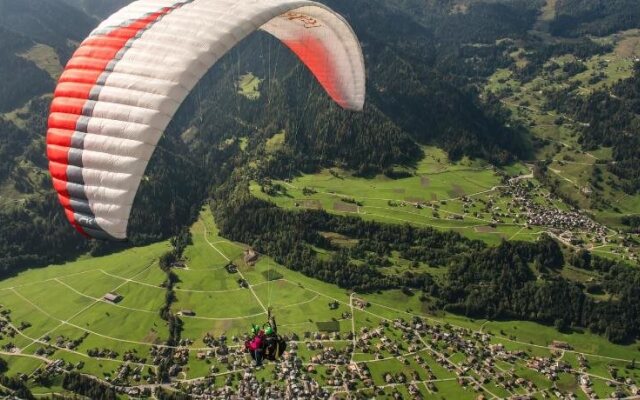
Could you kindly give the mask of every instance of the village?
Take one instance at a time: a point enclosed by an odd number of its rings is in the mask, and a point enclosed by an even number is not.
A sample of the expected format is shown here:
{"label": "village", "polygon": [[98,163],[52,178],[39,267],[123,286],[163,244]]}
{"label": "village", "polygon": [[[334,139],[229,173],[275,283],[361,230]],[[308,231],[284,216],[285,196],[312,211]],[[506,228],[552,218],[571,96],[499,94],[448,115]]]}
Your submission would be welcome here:
{"label": "village", "polygon": [[[575,393],[561,389],[560,380],[570,377],[589,400],[600,398],[593,388],[593,380],[602,380],[610,390],[609,398],[621,398],[640,394],[636,381],[621,374],[618,379],[594,377],[590,372],[589,359],[578,352],[575,365],[562,359],[565,352],[572,352],[572,347],[564,342],[554,340],[544,356],[503,344],[500,338],[490,333],[431,323],[422,318],[383,320],[375,326],[359,328],[356,334],[309,332],[287,337],[289,347],[280,360],[257,368],[239,343],[247,338],[205,335],[206,349],[191,349],[192,340],[184,339],[175,353],[164,347],[152,347],[150,362],[156,365],[167,361],[171,363],[170,372],[172,383],[159,383],[153,375],[135,360],[124,356],[125,361],[113,376],[105,379],[121,393],[132,396],[150,396],[156,387],[180,391],[200,399],[224,398],[234,394],[242,398],[257,396],[263,398],[282,399],[351,398],[387,395],[397,399],[406,398],[422,399],[438,394],[438,382],[454,381],[477,399],[503,397],[494,393],[498,388],[512,394],[511,398],[526,399],[541,398],[576,399]],[[42,380],[74,370],[82,371],[82,365],[73,365],[54,357],[45,367],[35,372],[31,378]],[[181,372],[188,367],[191,358],[209,361],[210,375],[192,380],[179,379]],[[525,370],[538,375],[550,383],[547,388],[540,386]],[[12,325],[2,322],[2,335],[11,335]],[[389,360],[395,360],[395,368],[378,368]],[[54,346],[67,343],[65,338],[53,338]],[[357,361],[356,356],[365,356],[366,361]],[[364,310],[367,303],[355,303]],[[106,354],[89,354],[98,357]]]}
{"label": "village", "polygon": [[[243,399],[257,395],[263,398],[282,399],[351,398],[388,395],[397,399],[407,398],[422,399],[438,393],[438,382],[453,380],[477,399],[502,397],[493,392],[498,388],[512,394],[511,398],[526,399],[542,398],[573,399],[577,398],[574,392],[564,390],[559,382],[569,376],[589,399],[600,398],[593,388],[594,377],[589,371],[589,360],[577,352],[577,365],[561,359],[565,351],[572,351],[572,347],[563,341],[554,341],[544,356],[520,349],[510,350],[493,334],[438,324],[432,324],[421,318],[416,317],[410,320],[398,319],[391,321],[383,320],[377,326],[361,327],[356,334],[309,332],[288,337],[289,348],[280,361],[257,368],[240,345],[236,344],[244,338],[231,338],[232,345],[227,345],[227,337],[215,338],[207,334],[205,341],[211,350],[189,351],[187,347],[173,355],[179,364],[187,365],[189,357],[211,360],[210,376],[190,381],[176,379],[170,386],[200,399],[222,398],[235,394]],[[621,375],[618,379],[604,379],[604,383],[610,390],[607,397],[620,398],[640,394],[636,380]],[[550,383],[547,388],[539,386],[524,370],[537,374]],[[374,368],[376,363],[384,363],[389,360],[400,362],[401,368]],[[140,394],[139,388],[122,386],[120,390],[129,394]],[[355,355],[366,355],[367,361],[356,361]],[[367,307],[363,301],[361,308]]]}
{"label": "village", "polygon": [[[593,215],[569,206],[542,186],[535,182],[533,174],[511,177],[496,168],[492,168],[494,175],[501,179],[501,184],[475,194],[464,194],[448,199],[427,201],[401,200],[388,200],[386,205],[390,209],[410,207],[420,210],[429,210],[433,218],[448,220],[458,223],[464,221],[474,225],[479,232],[499,232],[501,227],[521,227],[525,235],[529,232],[533,234],[544,232],[572,248],[590,250],[607,247],[607,252],[620,258],[625,258],[631,261],[637,261],[639,249],[633,235],[616,231],[595,220]],[[368,214],[367,203],[350,198],[340,198],[344,202],[354,202],[360,206],[360,213]],[[311,193],[318,193],[306,188]]]}

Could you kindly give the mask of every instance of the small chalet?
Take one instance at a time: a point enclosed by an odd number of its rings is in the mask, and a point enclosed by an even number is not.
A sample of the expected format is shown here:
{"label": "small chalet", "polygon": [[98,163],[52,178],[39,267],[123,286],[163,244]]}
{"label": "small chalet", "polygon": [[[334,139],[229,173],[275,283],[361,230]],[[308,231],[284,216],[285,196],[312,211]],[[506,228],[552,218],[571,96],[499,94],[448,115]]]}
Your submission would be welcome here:
{"label": "small chalet", "polygon": [[196,314],[193,310],[187,309],[183,310],[181,310],[180,314],[183,316],[190,316],[192,317],[196,315]]}
{"label": "small chalet", "polygon": [[104,295],[103,298],[106,301],[115,304],[120,302],[123,298],[122,296],[116,293],[111,293],[111,292]]}
{"label": "small chalet", "polygon": [[553,341],[552,342],[552,347],[557,348],[555,349],[571,350],[572,348],[572,346],[565,342],[555,340]]}
{"label": "small chalet", "polygon": [[249,265],[253,266],[257,261],[259,257],[258,253],[255,250],[251,249],[246,249],[244,253],[244,262]]}

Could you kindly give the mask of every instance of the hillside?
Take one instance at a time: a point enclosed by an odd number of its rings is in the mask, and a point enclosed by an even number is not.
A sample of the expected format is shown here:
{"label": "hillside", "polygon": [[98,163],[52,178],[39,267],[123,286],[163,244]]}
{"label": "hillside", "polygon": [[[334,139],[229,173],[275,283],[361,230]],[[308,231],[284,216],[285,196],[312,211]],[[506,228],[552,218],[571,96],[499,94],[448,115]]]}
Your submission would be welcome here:
{"label": "hillside", "polygon": [[616,0],[612,1],[592,0],[558,0],[556,4],[556,16],[551,26],[551,31],[556,34],[575,37],[586,34],[602,36],[614,33],[618,31],[640,27],[640,11],[633,0]]}

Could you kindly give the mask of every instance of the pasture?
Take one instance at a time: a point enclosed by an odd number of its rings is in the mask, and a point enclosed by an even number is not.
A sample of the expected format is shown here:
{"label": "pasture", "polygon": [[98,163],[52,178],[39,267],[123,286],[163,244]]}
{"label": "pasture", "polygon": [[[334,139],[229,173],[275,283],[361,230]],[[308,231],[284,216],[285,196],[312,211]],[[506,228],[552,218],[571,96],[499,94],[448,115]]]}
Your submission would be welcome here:
{"label": "pasture", "polygon": [[[301,175],[289,181],[273,181],[283,190],[276,195],[267,195],[261,189],[260,185],[254,182],[251,186],[251,191],[254,196],[271,201],[281,207],[291,209],[320,209],[340,215],[356,215],[363,219],[387,223],[403,224],[407,223],[420,227],[429,227],[441,230],[453,230],[471,239],[482,240],[492,245],[499,244],[503,239],[514,240],[534,241],[541,232],[538,228],[525,229],[521,222],[508,216],[498,223],[492,221],[491,214],[482,208],[490,201],[500,208],[507,210],[509,199],[500,195],[499,188],[504,187],[499,174],[483,162],[466,160],[456,163],[451,163],[444,152],[437,148],[424,147],[425,157],[406,178],[392,179],[382,175],[371,178],[356,177],[346,171],[334,169],[322,171],[316,174]],[[504,169],[509,176],[519,176],[528,174],[527,168],[519,163]],[[465,205],[465,201],[471,202],[471,206]]]}
{"label": "pasture", "polygon": [[260,87],[262,80],[251,73],[246,74],[241,76],[240,77],[237,83],[238,93],[243,96],[250,100],[256,100],[260,98]]}

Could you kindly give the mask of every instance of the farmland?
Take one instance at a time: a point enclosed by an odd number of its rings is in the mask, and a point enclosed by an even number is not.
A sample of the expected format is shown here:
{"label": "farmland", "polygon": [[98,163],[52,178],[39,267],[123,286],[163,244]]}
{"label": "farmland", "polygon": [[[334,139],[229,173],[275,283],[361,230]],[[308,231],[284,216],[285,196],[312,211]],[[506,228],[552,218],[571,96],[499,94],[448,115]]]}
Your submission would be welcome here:
{"label": "farmland", "polygon": [[[340,214],[355,214],[363,218],[388,223],[410,223],[420,226],[427,226],[445,230],[455,230],[471,238],[494,243],[517,236],[523,240],[534,240],[539,231],[534,229],[526,232],[510,218],[498,227],[492,227],[490,215],[475,217],[464,210],[463,197],[484,201],[490,198],[499,199],[498,186],[503,185],[500,176],[487,164],[466,160],[452,166],[443,152],[435,148],[426,148],[426,156],[409,178],[391,179],[381,175],[373,179],[360,178],[340,170],[325,170],[318,174],[300,176],[288,182],[276,181],[285,191],[274,196],[264,194],[257,183],[252,186],[252,194],[273,201],[281,207],[320,209]],[[525,165],[513,166],[514,173],[528,174]],[[497,207],[506,202],[498,200]]]}
{"label": "farmland", "polygon": [[243,96],[250,100],[256,100],[260,98],[260,87],[262,80],[251,73],[247,73],[247,74],[240,76],[239,80],[237,84],[238,88],[238,93]]}
{"label": "farmland", "polygon": [[575,213],[567,217],[568,221],[583,220],[572,226],[559,225],[550,220],[551,215],[571,212],[571,207],[548,191],[533,175],[529,165],[516,164],[499,169],[478,161],[463,160],[453,164],[442,151],[431,147],[424,147],[425,158],[413,169],[403,170],[405,176],[393,179],[383,175],[372,178],[359,177],[338,169],[325,170],[317,174],[303,175],[287,180],[269,180],[265,182],[254,182],[251,186],[252,194],[287,209],[319,209],[341,215],[356,215],[364,219],[387,223],[406,224],[458,232],[467,238],[481,240],[494,246],[505,240],[535,241],[543,233],[551,234],[570,247],[584,247],[604,256],[622,259],[636,259],[638,249],[621,245],[618,232],[592,220],[590,216]]}

